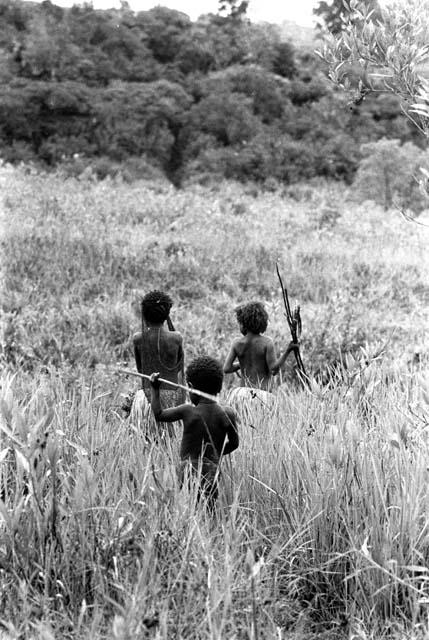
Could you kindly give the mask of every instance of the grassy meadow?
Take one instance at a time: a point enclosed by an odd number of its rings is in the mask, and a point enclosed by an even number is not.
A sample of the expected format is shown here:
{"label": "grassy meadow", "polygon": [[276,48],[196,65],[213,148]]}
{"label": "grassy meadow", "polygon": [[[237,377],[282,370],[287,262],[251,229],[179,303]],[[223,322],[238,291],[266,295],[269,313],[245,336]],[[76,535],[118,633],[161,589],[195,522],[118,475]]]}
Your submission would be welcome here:
{"label": "grassy meadow", "polygon": [[[397,211],[386,212],[368,202],[356,202],[341,184],[318,182],[259,192],[256,186],[225,183],[176,190],[166,183],[77,180],[4,166],[0,168],[2,249],[2,325],[0,411],[0,639],[52,640],[61,638],[130,639],[264,640],[426,638],[429,631],[429,492],[428,479],[429,377],[429,228],[406,221]],[[253,298],[264,301],[270,314],[269,330],[279,349],[290,341],[274,267],[278,260],[292,301],[300,304],[303,323],[302,358],[313,378],[312,389],[300,389],[291,358],[281,375],[274,411],[241,409],[240,448],[223,462],[219,512],[212,518],[196,500],[195,487],[180,490],[176,478],[178,439],[147,443],[140,428],[122,415],[122,395],[138,387],[138,382],[117,372],[120,366],[134,367],[130,346],[132,334],[139,328],[138,301],[151,288],[167,289],[175,300],[171,318],[184,337],[187,360],[204,351],[223,360],[236,331],[234,305]],[[227,375],[223,397],[237,380]]]}

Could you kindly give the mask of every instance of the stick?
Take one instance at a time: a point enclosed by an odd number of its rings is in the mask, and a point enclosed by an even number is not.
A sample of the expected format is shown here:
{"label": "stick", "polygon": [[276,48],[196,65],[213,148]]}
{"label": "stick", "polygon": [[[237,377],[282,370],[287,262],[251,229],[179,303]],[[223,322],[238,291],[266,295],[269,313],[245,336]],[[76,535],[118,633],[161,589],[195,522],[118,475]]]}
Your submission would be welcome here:
{"label": "stick", "polygon": [[166,321],[169,331],[175,331],[175,328],[170,316],[169,314]]}
{"label": "stick", "polygon": [[[170,386],[174,388],[179,388],[184,390],[188,392],[213,401],[217,402],[217,398],[210,394],[200,391],[196,389],[187,387],[187,386],[164,379],[158,378],[159,382]],[[148,380],[150,381],[151,376],[144,374],[139,373],[131,370],[121,368],[116,371],[124,374],[133,376]]]}
{"label": "stick", "polygon": [[[292,340],[294,343],[298,343],[299,338],[301,334],[301,326],[300,307],[296,306],[292,315],[287,290],[284,286],[279,269],[278,263],[276,263],[276,269],[281,288],[286,317],[291,334]],[[309,378],[306,373],[305,369],[298,346],[294,351],[299,376],[302,382],[304,382],[309,386]]]}

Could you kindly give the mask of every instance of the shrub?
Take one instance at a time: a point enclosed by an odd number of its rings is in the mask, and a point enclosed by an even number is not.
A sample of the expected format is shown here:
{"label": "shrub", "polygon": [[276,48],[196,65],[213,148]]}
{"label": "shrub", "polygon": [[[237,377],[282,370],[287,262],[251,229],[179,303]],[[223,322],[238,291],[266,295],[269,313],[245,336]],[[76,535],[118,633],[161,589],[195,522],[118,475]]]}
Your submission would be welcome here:
{"label": "shrub", "polygon": [[413,209],[416,213],[425,208],[427,200],[420,192],[416,176],[420,167],[429,167],[429,155],[410,142],[401,145],[399,140],[389,140],[384,138],[378,141],[365,144],[361,146],[362,158],[353,184],[356,195],[362,199],[370,199],[384,206],[385,210],[389,209],[392,205]]}

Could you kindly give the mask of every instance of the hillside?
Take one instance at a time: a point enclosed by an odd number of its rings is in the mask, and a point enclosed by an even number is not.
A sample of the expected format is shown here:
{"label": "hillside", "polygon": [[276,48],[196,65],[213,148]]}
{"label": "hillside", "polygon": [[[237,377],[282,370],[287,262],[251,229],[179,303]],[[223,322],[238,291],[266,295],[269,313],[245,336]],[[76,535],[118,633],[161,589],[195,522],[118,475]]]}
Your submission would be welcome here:
{"label": "hillside", "polygon": [[418,132],[403,116],[398,98],[374,94],[350,110],[347,96],[332,86],[323,63],[314,54],[313,31],[284,22],[283,27],[209,14],[193,22],[184,13],[159,6],[147,11],[133,12],[123,4],[122,9],[95,10],[88,4],[65,9],[48,2],[37,4],[13,0],[0,0],[0,156],[5,162],[34,164],[46,170],[61,166],[71,176],[78,176],[89,167],[101,178],[120,172],[128,180],[166,176],[175,186],[227,179],[247,182],[288,184],[319,177],[352,182],[361,158],[361,145],[384,137],[421,144]]}
{"label": "hillside", "polygon": [[316,47],[317,37],[315,30],[311,27],[300,25],[292,21],[285,20],[280,25],[280,31],[282,39],[293,43],[293,46],[297,49],[303,49],[308,51]]}

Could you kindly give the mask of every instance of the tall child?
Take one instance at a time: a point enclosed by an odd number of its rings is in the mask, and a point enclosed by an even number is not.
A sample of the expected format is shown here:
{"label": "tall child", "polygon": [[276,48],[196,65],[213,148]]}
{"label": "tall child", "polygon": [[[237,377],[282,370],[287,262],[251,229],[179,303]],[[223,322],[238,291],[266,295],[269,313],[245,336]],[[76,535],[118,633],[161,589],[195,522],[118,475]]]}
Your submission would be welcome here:
{"label": "tall child", "polygon": [[[167,324],[173,302],[169,295],[161,291],[152,290],[143,297],[141,305],[142,321],[142,330],[134,335],[133,342],[136,367],[139,373],[150,375],[155,372],[159,372],[160,377],[175,383],[183,383],[184,360],[182,335],[178,332],[169,330]],[[150,409],[151,385],[148,380],[142,379],[142,391],[137,392],[131,414],[132,421],[150,423],[152,417]],[[183,391],[170,388],[163,388],[161,394],[161,402],[163,407],[171,407],[181,402],[183,398]],[[152,423],[151,431],[157,430]]]}

